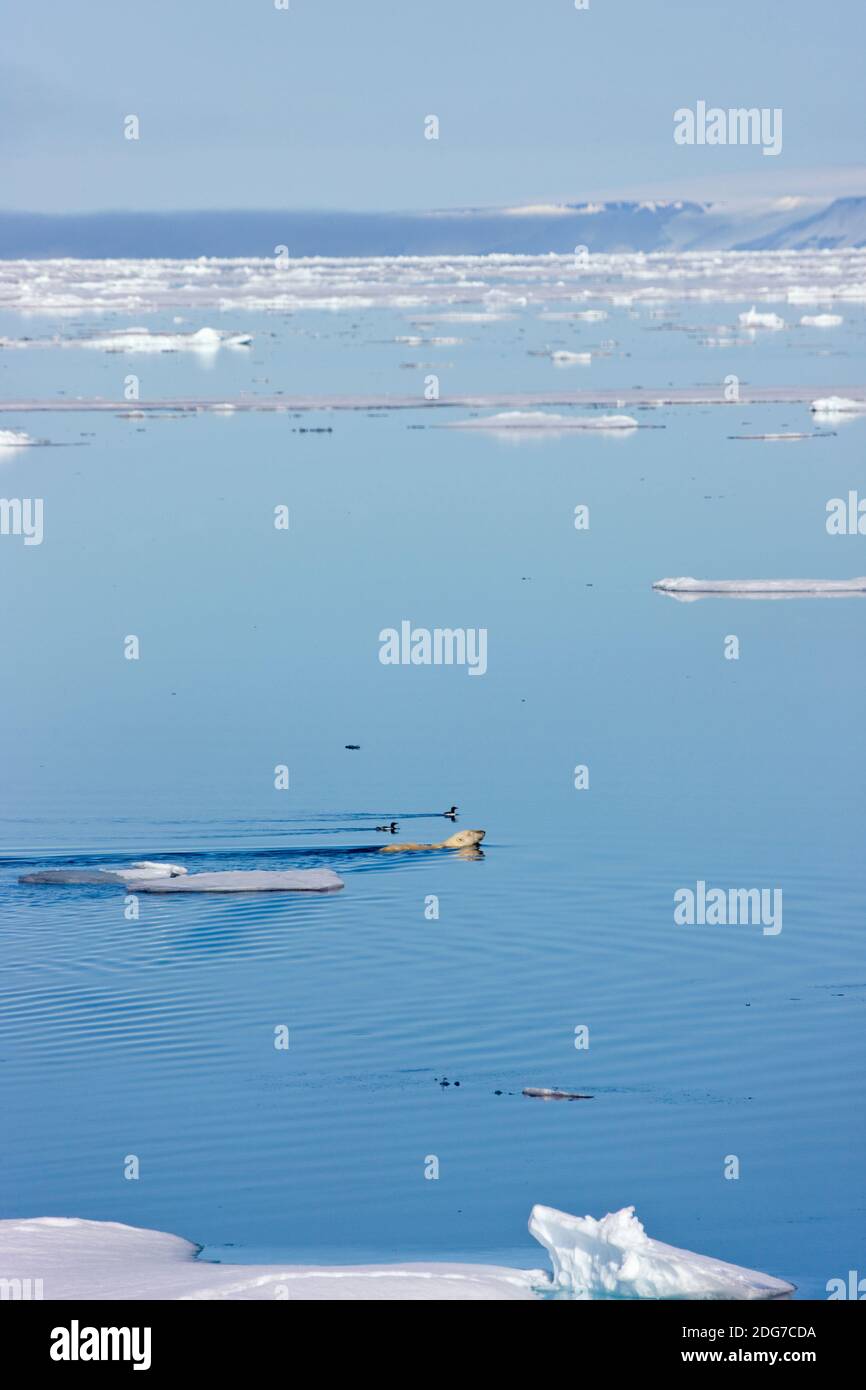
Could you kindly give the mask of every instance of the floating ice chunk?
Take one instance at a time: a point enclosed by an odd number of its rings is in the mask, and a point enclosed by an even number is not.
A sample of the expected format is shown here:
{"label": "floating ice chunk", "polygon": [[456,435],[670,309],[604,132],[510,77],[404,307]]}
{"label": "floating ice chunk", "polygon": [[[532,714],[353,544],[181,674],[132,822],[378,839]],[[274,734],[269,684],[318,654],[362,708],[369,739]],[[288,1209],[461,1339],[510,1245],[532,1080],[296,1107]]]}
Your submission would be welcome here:
{"label": "floating ice chunk", "polygon": [[739,322],[741,326],[752,328],[782,329],[786,326],[784,319],[772,312],[764,313],[758,312],[753,304],[752,309],[739,313]]}
{"label": "floating ice chunk", "polygon": [[249,346],[252,341],[252,334],[224,333],[209,327],[204,327],[193,333],[170,333],[152,332],[145,328],[131,328],[107,335],[85,338],[61,340],[64,347],[82,347],[106,351],[139,353],[150,352],[174,352],[186,350],[211,353],[225,346],[234,347]]}
{"label": "floating ice chunk", "polygon": [[32,445],[35,441],[25,432],[21,431],[0,429],[0,452],[9,452]]}
{"label": "floating ice chunk", "polygon": [[560,366],[576,364],[591,364],[592,356],[590,352],[574,352],[563,350],[556,350],[551,353],[552,360],[555,364]]}
{"label": "floating ice chunk", "polygon": [[329,868],[285,871],[228,871],[193,874],[183,878],[152,877],[146,880],[132,882],[133,890],[152,892],[246,892],[269,891],[333,891],[344,887],[344,881]]}
{"label": "floating ice chunk", "polygon": [[846,417],[850,417],[866,413],[866,401],[836,396],[815,399],[811,405],[811,410],[814,414],[831,418],[835,420]]}
{"label": "floating ice chunk", "polygon": [[71,868],[39,871],[19,877],[20,883],[56,884],[125,883],[157,879],[167,879],[188,874],[187,869],[179,865],[149,861],[138,861],[127,867],[102,869],[95,867],[77,869]]}
{"label": "floating ice chunk", "polygon": [[579,1100],[593,1098],[589,1095],[557,1089],[534,1087],[523,1087],[522,1094],[527,1097],[548,1100]]}
{"label": "floating ice chunk", "polygon": [[499,431],[511,430],[534,431],[591,430],[608,431],[625,431],[638,428],[637,420],[626,415],[569,416],[555,413],[513,410],[502,412],[486,417],[450,422],[447,427]]}
{"label": "floating ice chunk", "polygon": [[553,1266],[553,1285],[584,1299],[600,1298],[701,1299],[752,1300],[788,1297],[795,1286],[771,1276],[664,1244],[648,1237],[632,1206],[596,1219],[589,1217],[575,1217],[552,1208],[535,1205],[529,1218],[529,1231],[547,1250]]}
{"label": "floating ice chunk", "polygon": [[843,316],[835,314],[825,313],[815,315],[805,315],[800,318],[800,325],[808,327],[817,327],[822,328],[835,327],[841,325],[844,321]]}
{"label": "floating ice chunk", "polygon": [[662,579],[652,584],[654,589],[675,594],[833,594],[866,592],[866,576],[845,580],[805,579],[761,580],[700,580],[688,577]]}

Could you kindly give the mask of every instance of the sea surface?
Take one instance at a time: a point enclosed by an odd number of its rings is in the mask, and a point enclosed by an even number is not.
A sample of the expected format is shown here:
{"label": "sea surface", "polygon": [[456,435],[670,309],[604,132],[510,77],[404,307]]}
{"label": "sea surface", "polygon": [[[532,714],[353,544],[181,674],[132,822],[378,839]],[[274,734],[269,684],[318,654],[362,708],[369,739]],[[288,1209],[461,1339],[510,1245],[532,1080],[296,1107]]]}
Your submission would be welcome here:
{"label": "sea surface", "polygon": [[[802,329],[789,309],[785,331],[743,334],[735,322],[752,301],[681,303],[605,306],[605,322],[542,320],[537,305],[513,304],[507,317],[418,328],[415,311],[390,305],[325,312],[161,308],[143,321],[151,332],[191,332],[205,326],[254,334],[251,348],[133,355],[61,346],[0,350],[0,397],[10,399],[121,398],[128,374],[138,375],[142,398],[314,393],[417,395],[411,409],[167,415],[14,412],[0,422],[48,445],[0,451],[0,492],[45,500],[43,544],[0,535],[0,620],[4,657],[0,850],[0,1217],[71,1215],[173,1231],[203,1245],[206,1259],[332,1263],[433,1259],[545,1264],[525,1226],[533,1202],[597,1216],[632,1204],[652,1237],[791,1280],[807,1298],[863,1266],[864,1215],[866,599],[676,600],[651,589],[657,578],[845,578],[866,573],[866,536],[828,536],[826,502],[866,488],[866,417],[817,429],[806,405],[631,407],[635,431],[496,434],[447,427],[470,410],[430,410],[422,393],[430,371],[447,391],[544,391],[566,379],[574,387],[717,386],[730,373],[750,383],[852,385],[862,378],[866,304],[845,304],[839,329]],[[37,868],[165,857],[196,870],[330,866],[346,881],[339,894],[139,897],[136,919],[121,887],[19,885],[17,876]],[[489,669],[382,665],[379,633],[406,620],[418,627],[486,628]],[[781,889],[783,927],[676,925],[673,894],[701,880],[711,887]],[[0,336],[67,338],[143,325],[140,312],[2,314]],[[361,853],[395,840],[434,841],[475,826],[487,830],[482,855]],[[522,1096],[523,1087],[568,1087],[592,1099],[551,1103]],[[591,365],[556,369],[546,351],[596,351]],[[736,440],[731,435],[804,431],[802,441]],[[406,346],[398,336],[459,336],[459,344]],[[274,507],[289,507],[289,529],[274,529]],[[589,530],[574,529],[576,506],[589,507]]]}

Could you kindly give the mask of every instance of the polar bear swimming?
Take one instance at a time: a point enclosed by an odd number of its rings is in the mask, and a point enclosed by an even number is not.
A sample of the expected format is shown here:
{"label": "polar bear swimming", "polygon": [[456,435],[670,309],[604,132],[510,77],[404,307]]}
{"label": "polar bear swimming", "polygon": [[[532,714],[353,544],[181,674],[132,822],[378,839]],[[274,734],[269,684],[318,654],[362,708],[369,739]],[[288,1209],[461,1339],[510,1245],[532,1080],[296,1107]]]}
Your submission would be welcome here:
{"label": "polar bear swimming", "polygon": [[379,853],[392,853],[404,851],[412,851],[448,849],[469,849],[477,847],[485,837],[486,832],[482,830],[461,830],[442,842],[430,844],[412,843],[401,843],[385,846],[380,849]]}

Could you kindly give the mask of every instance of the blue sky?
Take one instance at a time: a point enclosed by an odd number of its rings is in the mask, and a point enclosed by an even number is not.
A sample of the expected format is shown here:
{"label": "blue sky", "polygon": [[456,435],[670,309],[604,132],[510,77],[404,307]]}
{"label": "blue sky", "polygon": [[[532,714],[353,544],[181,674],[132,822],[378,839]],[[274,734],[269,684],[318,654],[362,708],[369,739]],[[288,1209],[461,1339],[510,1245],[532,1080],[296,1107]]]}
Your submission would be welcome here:
{"label": "blue sky", "polygon": [[[862,71],[866,24],[862,0],[733,0],[713,6],[682,0],[591,0],[588,11],[576,11],[571,0],[291,0],[288,13],[269,0],[86,0],[42,0],[38,7],[6,7],[0,75],[0,208],[59,210],[283,207],[381,209],[485,205],[632,194],[709,196],[743,192],[855,191],[849,166],[865,164],[866,92]],[[720,106],[782,107],[784,152],[772,160],[753,147],[691,148],[674,145],[672,112],[701,98]],[[439,142],[423,139],[423,118],[434,112],[442,122]],[[123,118],[133,112],[141,118],[140,141],[123,139]]]}

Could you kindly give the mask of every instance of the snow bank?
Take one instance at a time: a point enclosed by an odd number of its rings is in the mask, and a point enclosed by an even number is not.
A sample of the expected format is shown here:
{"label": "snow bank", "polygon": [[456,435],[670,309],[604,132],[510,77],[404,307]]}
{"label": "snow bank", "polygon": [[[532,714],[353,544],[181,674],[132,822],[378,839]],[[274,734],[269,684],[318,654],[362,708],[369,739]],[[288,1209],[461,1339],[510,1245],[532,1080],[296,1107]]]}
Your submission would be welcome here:
{"label": "snow bank", "polygon": [[814,594],[866,592],[866,576],[847,580],[799,579],[765,580],[699,580],[689,577],[660,579],[653,584],[654,589],[672,593],[700,594],[705,593],[750,594]]}
{"label": "snow bank", "polygon": [[785,328],[785,320],[773,313],[763,313],[756,311],[754,304],[751,309],[739,314],[739,322],[741,326],[752,328],[764,328],[776,330]]}
{"label": "snow bank", "polygon": [[509,430],[555,431],[580,429],[585,430],[615,431],[635,429],[639,426],[636,420],[626,415],[571,416],[545,412],[531,412],[515,410],[502,412],[487,417],[451,422],[445,427],[496,431]]}
{"label": "snow bank", "polygon": [[344,888],[344,881],[329,868],[286,871],[227,871],[195,874],[180,878],[152,877],[145,880],[132,880],[131,885],[133,891],[161,893],[190,892],[314,891],[323,892]]}
{"label": "snow bank", "polygon": [[41,1280],[44,1299],[109,1300],[262,1300],[275,1299],[334,1300],[527,1300],[534,1297],[533,1288],[547,1279],[543,1272],[481,1265],[435,1263],[331,1268],[326,1267],[211,1264],[194,1259],[199,1247],[177,1236],[116,1223],[64,1218],[0,1221],[0,1276],[9,1279]]}
{"label": "snow bank", "polygon": [[768,1275],[670,1246],[649,1238],[631,1206],[597,1220],[589,1216],[575,1217],[546,1206],[534,1206],[529,1219],[529,1231],[547,1250],[553,1265],[553,1285],[583,1299],[611,1297],[662,1299],[674,1298],[752,1300],[784,1297],[793,1293],[793,1286]]}

